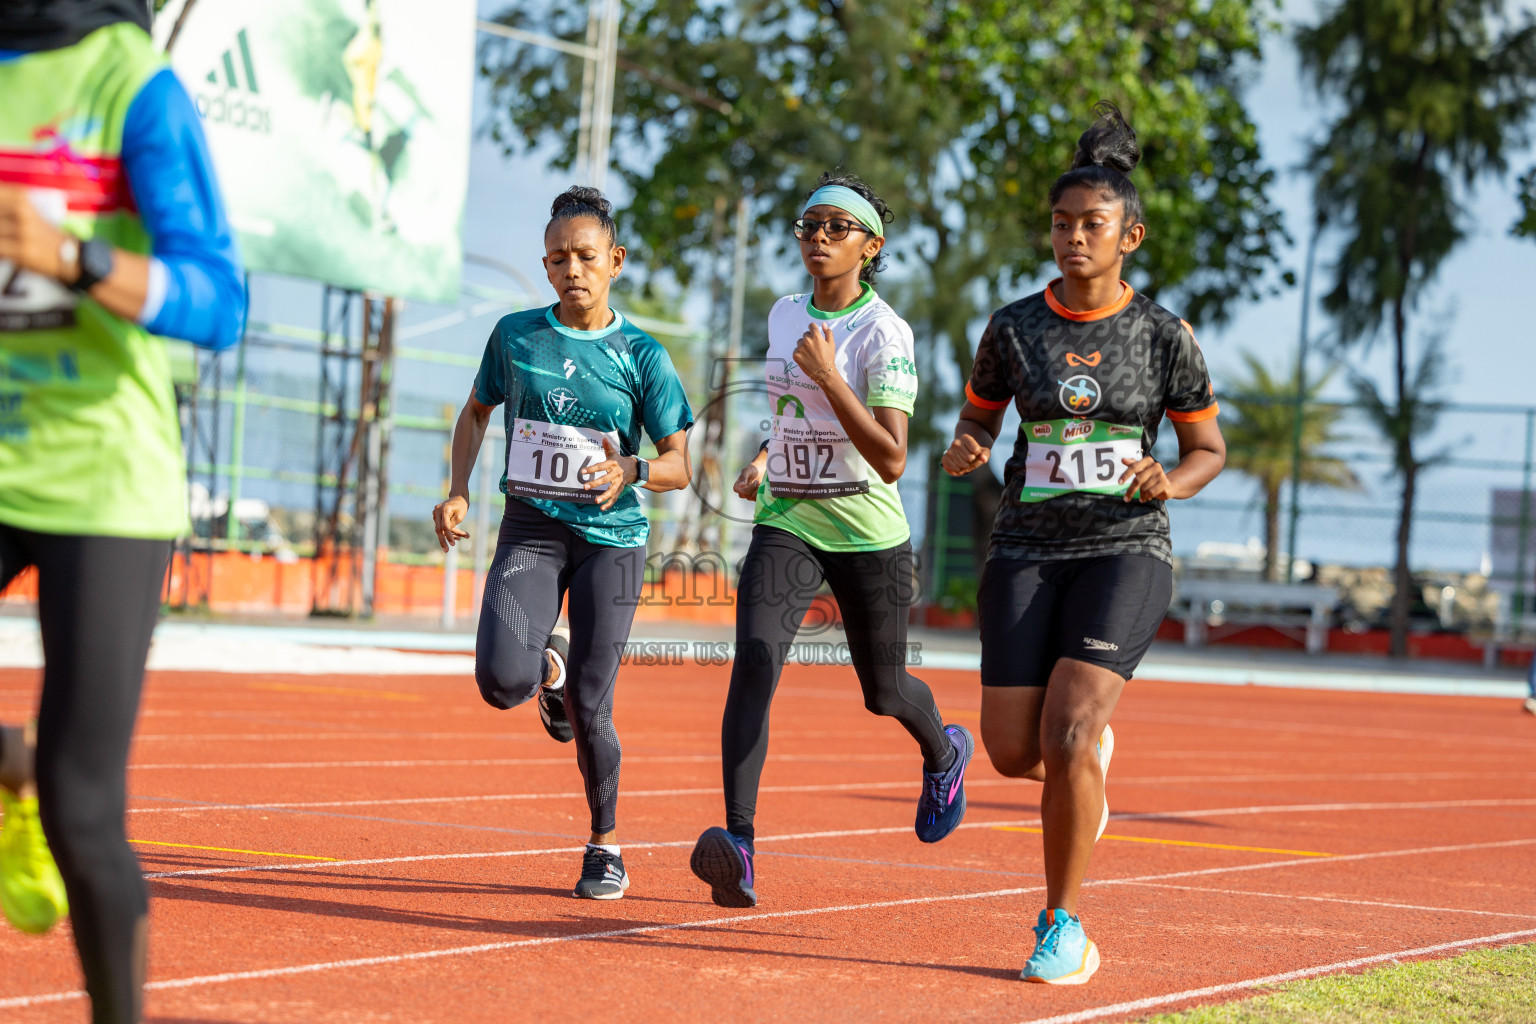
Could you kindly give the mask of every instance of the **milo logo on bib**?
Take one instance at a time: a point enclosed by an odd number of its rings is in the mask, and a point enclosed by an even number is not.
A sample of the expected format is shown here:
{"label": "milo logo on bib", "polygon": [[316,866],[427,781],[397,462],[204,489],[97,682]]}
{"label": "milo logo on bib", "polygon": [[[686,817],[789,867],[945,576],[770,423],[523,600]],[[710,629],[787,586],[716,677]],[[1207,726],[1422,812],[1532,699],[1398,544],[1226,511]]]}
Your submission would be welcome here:
{"label": "milo logo on bib", "polygon": [[868,466],[847,436],[839,420],[806,419],[803,403],[793,395],[784,395],[776,404],[767,462],[770,494],[776,498],[828,498],[868,493]]}
{"label": "milo logo on bib", "polygon": [[1074,492],[1120,496],[1126,487],[1117,481],[1127,468],[1125,459],[1136,460],[1142,457],[1142,428],[1074,418],[1034,422],[1025,425],[1028,438],[1024,485],[1019,496],[1022,502],[1037,502]]}

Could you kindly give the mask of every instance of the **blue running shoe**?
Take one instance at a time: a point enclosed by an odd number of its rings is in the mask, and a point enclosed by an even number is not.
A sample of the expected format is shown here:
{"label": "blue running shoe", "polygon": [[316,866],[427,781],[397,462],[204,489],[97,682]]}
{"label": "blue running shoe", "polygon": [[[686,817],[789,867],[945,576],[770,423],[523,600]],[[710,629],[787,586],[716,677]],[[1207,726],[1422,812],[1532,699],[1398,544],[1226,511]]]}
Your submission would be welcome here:
{"label": "blue running shoe", "polygon": [[974,754],[974,740],[968,730],[959,725],[945,726],[945,732],[956,751],[956,757],[947,771],[932,773],[924,771],[923,786],[916,814],[915,829],[917,837],[924,843],[936,843],[951,834],[962,822],[967,807],[963,784],[965,771]]}
{"label": "blue running shoe", "polygon": [[1101,965],[1097,946],[1085,934],[1080,919],[1058,909],[1047,909],[1040,912],[1037,925],[1034,929],[1037,939],[1036,949],[1021,972],[1021,979],[1028,982],[1062,985],[1076,985],[1086,983]]}
{"label": "blue running shoe", "polygon": [[697,877],[711,885],[711,900],[718,906],[729,908],[750,908],[758,905],[754,887],[753,853],[749,844],[723,828],[713,827],[708,829],[699,837],[690,859],[690,867]]}

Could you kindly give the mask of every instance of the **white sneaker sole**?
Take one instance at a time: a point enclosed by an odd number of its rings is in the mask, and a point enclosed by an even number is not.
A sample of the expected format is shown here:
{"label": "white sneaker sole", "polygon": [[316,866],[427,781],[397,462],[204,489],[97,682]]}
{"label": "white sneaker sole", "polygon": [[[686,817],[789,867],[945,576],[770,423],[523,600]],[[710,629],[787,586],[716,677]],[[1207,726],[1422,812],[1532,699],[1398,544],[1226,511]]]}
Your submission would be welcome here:
{"label": "white sneaker sole", "polygon": [[[1112,728],[1107,723],[1101,737],[1101,749],[1100,753],[1101,769],[1103,777],[1106,783],[1109,769],[1115,746],[1115,740]],[[1103,835],[1108,825],[1110,814],[1106,795],[1102,812],[1101,819],[1095,838],[1095,843]]]}
{"label": "white sneaker sole", "polygon": [[1078,970],[1059,978],[1049,979],[1020,972],[1021,980],[1033,983],[1055,985],[1080,985],[1086,983],[1100,967],[1100,957],[1096,945],[1089,940],[1083,964]]}
{"label": "white sneaker sole", "polygon": [[584,895],[577,893],[573,891],[572,896],[578,898],[596,900],[614,900],[622,898],[625,892],[630,886],[630,880],[627,871],[621,881],[621,890],[616,893],[606,894]]}

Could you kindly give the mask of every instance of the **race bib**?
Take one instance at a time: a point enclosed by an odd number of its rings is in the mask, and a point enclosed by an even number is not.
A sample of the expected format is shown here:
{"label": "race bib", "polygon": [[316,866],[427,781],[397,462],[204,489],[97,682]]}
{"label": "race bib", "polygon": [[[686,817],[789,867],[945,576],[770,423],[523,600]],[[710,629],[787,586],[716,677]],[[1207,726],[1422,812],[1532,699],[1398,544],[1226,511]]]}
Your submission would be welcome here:
{"label": "race bib", "polygon": [[767,465],[770,493],[776,498],[824,498],[863,494],[869,491],[867,464],[847,436],[838,420],[815,420],[783,415],[774,416],[773,434],[768,453]]}
{"label": "race bib", "polygon": [[594,429],[521,418],[515,420],[508,437],[506,478],[507,493],[520,497],[581,503],[595,503],[601,491],[584,489],[588,468],[606,460],[602,442],[605,435],[617,450],[619,446],[617,432],[606,434]]}
{"label": "race bib", "polygon": [[1061,419],[1027,423],[1022,428],[1028,441],[1024,483],[1020,496],[1022,502],[1038,502],[1072,492],[1122,496],[1126,486],[1117,482],[1128,467],[1122,460],[1142,458],[1142,428],[1089,420]]}
{"label": "race bib", "polygon": [[[63,328],[74,326],[77,295],[55,279],[19,268],[10,261],[0,259],[0,332],[14,332]],[[67,211],[67,198],[62,191],[46,189],[28,189],[28,197],[33,205],[50,224],[61,225]]]}

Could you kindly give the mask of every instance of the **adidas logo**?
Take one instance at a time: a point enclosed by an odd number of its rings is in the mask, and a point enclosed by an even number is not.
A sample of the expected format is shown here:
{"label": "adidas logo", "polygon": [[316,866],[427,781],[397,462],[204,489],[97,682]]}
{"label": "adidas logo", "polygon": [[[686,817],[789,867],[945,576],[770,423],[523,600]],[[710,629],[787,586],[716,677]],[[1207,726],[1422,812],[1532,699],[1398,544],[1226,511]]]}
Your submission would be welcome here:
{"label": "adidas logo", "polygon": [[254,61],[246,29],[242,28],[236,34],[233,46],[225,49],[203,78],[207,84],[194,98],[199,113],[208,124],[270,135],[273,131],[271,109],[255,101],[260,92]]}
{"label": "adidas logo", "polygon": [[[246,90],[253,94],[259,93],[258,87],[246,30],[242,28],[236,34],[236,43],[241,59],[244,73]],[[241,84],[233,60],[232,49],[226,49],[221,56],[222,69],[224,73],[224,84],[231,89],[241,89]],[[218,67],[208,71],[205,80],[219,86]]]}

